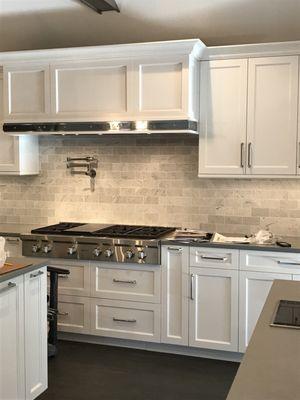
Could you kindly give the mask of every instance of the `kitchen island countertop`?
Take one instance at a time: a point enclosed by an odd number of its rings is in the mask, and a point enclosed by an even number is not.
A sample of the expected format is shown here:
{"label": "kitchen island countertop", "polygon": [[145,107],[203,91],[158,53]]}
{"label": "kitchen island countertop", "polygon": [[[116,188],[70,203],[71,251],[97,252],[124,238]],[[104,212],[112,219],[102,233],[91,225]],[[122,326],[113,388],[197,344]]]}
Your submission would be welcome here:
{"label": "kitchen island countertop", "polygon": [[14,277],[30,272],[43,267],[47,265],[47,260],[40,262],[40,261],[36,263],[32,262],[32,260],[26,262],[26,259],[22,258],[9,258],[6,260],[6,264],[4,267],[0,268],[0,283],[10,279],[16,278]]}

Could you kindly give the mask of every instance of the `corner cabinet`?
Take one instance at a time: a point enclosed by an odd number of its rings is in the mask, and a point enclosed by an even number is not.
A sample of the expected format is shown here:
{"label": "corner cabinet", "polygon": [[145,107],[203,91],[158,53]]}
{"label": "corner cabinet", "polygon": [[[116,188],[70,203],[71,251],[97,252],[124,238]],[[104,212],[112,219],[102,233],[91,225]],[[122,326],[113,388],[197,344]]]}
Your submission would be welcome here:
{"label": "corner cabinet", "polygon": [[283,57],[274,57],[227,60],[206,61],[200,62],[201,68],[200,138],[199,153],[199,177],[219,176],[223,177],[296,176],[296,160],[298,97],[298,56],[285,56]]}
{"label": "corner cabinet", "polygon": [[[39,153],[38,138],[31,136],[10,136],[6,135],[1,131],[2,127],[0,127],[0,175],[34,175],[39,173]],[[3,78],[0,71],[0,124],[2,125],[4,117],[3,112],[4,108],[2,92],[3,94]]]}

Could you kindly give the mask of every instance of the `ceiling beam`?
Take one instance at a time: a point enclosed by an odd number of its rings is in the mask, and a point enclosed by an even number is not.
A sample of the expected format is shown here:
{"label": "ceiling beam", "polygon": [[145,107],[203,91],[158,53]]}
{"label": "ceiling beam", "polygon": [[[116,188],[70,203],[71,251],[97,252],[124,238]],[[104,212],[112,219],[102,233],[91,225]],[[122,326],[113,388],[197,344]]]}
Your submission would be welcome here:
{"label": "ceiling beam", "polygon": [[115,11],[120,12],[119,8],[115,0],[78,0],[95,11],[100,14],[102,14],[102,12],[111,11]]}

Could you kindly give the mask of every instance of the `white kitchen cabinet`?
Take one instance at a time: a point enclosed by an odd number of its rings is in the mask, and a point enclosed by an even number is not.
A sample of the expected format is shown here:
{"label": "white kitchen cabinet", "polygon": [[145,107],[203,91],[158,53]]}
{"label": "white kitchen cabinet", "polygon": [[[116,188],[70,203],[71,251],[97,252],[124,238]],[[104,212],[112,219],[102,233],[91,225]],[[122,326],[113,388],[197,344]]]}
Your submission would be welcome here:
{"label": "white kitchen cabinet", "polygon": [[272,285],[275,279],[289,280],[293,279],[291,274],[264,272],[258,272],[240,271],[239,286],[239,352],[245,352],[250,340],[255,327]]}
{"label": "white kitchen cabinet", "polygon": [[132,108],[132,91],[131,64],[128,60],[106,61],[92,61],[70,62],[51,65],[52,116],[64,119],[79,120],[85,119],[109,120],[113,120],[117,118],[125,119],[129,117],[129,113]]}
{"label": "white kitchen cabinet", "polygon": [[19,63],[11,65],[5,65],[3,70],[4,72],[4,117],[5,121],[14,120],[14,121],[23,120],[21,122],[48,119],[50,112],[50,82],[49,65],[46,63],[33,63]]}
{"label": "white kitchen cabinet", "polygon": [[248,149],[247,174],[256,175],[296,175],[296,169],[297,115],[298,109],[298,56],[287,56],[283,57],[277,57],[255,58],[249,60],[248,105],[247,143]]}
{"label": "white kitchen cabinet", "polygon": [[128,302],[114,300],[100,299],[95,299],[91,299],[91,333],[95,335],[126,339],[141,340],[151,342],[160,342],[160,304]]}
{"label": "white kitchen cabinet", "polygon": [[0,125],[1,123],[0,132],[0,175],[31,175],[39,173],[39,157],[38,138],[30,136],[22,136],[18,137],[5,135],[2,131],[2,126],[4,117],[3,92],[3,78],[0,71]]}
{"label": "white kitchen cabinet", "polygon": [[191,293],[189,321],[189,346],[196,347],[219,350],[238,351],[238,271],[234,270],[230,270],[207,268],[198,268],[190,267],[191,279]]}
{"label": "white kitchen cabinet", "polygon": [[142,266],[135,264],[128,265],[115,263],[114,264],[100,263],[91,263],[91,283],[92,281],[91,293],[92,297],[130,301],[138,301],[152,303],[160,303],[161,279],[161,275],[160,266],[142,265]]}
{"label": "white kitchen cabinet", "polygon": [[73,296],[59,295],[58,308],[58,331],[86,334],[90,333],[90,299],[86,297]]}
{"label": "white kitchen cabinet", "polygon": [[0,399],[7,400],[25,399],[25,376],[24,353],[24,294],[23,275],[19,277],[0,283]]}
{"label": "white kitchen cabinet", "polygon": [[293,275],[293,280],[297,280],[298,281],[299,280],[300,282],[300,274],[296,275]]}
{"label": "white kitchen cabinet", "polygon": [[47,333],[48,329],[47,324],[47,290],[46,267],[44,267],[24,275],[24,290],[25,328],[25,372],[26,400],[33,400],[47,389],[47,384],[48,380],[47,373]]}
{"label": "white kitchen cabinet", "polygon": [[188,329],[189,307],[189,246],[173,246],[162,246],[162,325],[161,340],[163,343],[184,345],[188,346]]}
{"label": "white kitchen cabinet", "polygon": [[200,62],[201,69],[200,90],[200,125],[199,164],[199,175],[209,174],[226,175],[243,175],[245,171],[246,127],[247,97],[247,59],[230,60],[206,61]]}

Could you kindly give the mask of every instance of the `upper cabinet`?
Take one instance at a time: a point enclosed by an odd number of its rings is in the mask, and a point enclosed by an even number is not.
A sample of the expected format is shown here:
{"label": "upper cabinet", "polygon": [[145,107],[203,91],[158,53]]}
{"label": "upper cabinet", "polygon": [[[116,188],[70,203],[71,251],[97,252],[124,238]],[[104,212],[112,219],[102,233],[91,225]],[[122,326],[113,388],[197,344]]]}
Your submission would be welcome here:
{"label": "upper cabinet", "polygon": [[112,46],[102,46],[92,49],[77,49],[64,52],[57,50],[60,56],[52,57],[45,51],[34,56],[44,61],[11,61],[4,64],[4,76],[5,86],[4,99],[5,105],[4,118],[5,122],[16,122],[97,121],[160,120],[167,119],[198,120],[198,103],[199,91],[198,87],[199,65],[198,61],[204,46],[199,40],[187,40],[185,41],[165,42]]}
{"label": "upper cabinet", "polygon": [[[33,175],[39,173],[39,157],[38,138],[30,136],[9,136],[4,134],[0,129],[0,175]],[[0,72],[0,124],[2,123],[3,117],[3,95],[2,97],[3,89],[3,80]]]}
{"label": "upper cabinet", "polygon": [[298,85],[298,56],[257,58],[237,60],[221,60],[201,62],[201,101],[199,165],[199,176],[275,176],[296,176],[297,113]]}
{"label": "upper cabinet", "polygon": [[31,64],[19,64],[10,66],[4,68],[4,119],[9,120],[24,121],[36,119],[47,119],[50,113],[50,92],[49,65],[43,64],[29,63]]}

